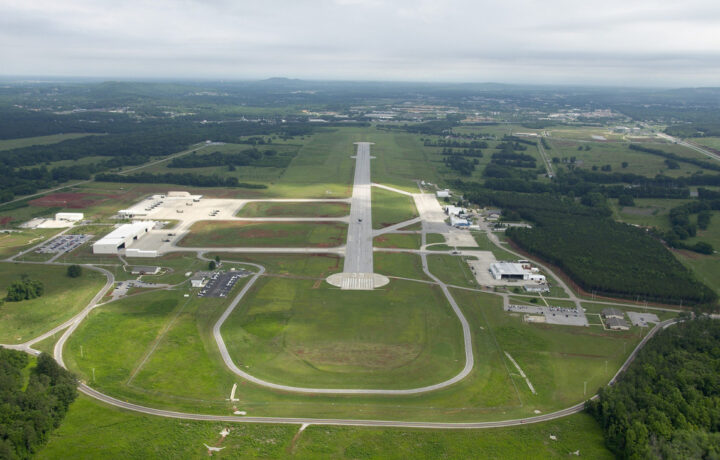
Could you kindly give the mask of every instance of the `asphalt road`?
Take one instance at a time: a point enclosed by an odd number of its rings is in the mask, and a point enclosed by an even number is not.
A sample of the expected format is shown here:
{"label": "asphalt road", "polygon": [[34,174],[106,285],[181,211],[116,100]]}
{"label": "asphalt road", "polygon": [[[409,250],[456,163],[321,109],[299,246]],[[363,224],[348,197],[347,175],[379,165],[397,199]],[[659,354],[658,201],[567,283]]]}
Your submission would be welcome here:
{"label": "asphalt road", "polygon": [[358,142],[357,148],[354,184],[351,205],[343,273],[373,273],[373,264],[371,198],[370,165],[370,143],[364,142]]}

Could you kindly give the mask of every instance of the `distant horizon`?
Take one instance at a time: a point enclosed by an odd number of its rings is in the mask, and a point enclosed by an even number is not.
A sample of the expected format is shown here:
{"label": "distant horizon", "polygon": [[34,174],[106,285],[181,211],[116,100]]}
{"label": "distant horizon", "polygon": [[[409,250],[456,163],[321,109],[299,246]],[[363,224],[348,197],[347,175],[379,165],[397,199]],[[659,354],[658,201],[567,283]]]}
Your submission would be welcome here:
{"label": "distant horizon", "polygon": [[578,88],[595,89],[670,90],[678,90],[685,89],[689,90],[720,89],[720,82],[715,86],[681,86],[659,85],[655,86],[635,84],[592,84],[570,83],[545,83],[489,81],[453,81],[366,79],[335,79],[305,78],[278,76],[259,77],[255,78],[247,77],[198,77],[160,76],[148,77],[110,76],[56,75],[13,75],[0,73],[0,82],[11,83],[51,83],[74,82],[99,83],[254,83],[269,82],[273,80],[286,80],[290,82],[321,83],[372,84],[443,85],[461,86],[466,85],[530,88]]}
{"label": "distant horizon", "polygon": [[181,78],[194,79],[263,79],[275,75],[289,75],[302,79],[330,81],[406,81],[452,83],[499,81],[519,85],[556,85],[665,88],[720,86],[720,4],[707,0],[689,0],[680,3],[610,0],[584,2],[513,0],[499,4],[485,0],[277,0],[260,4],[222,0],[158,0],[154,2],[93,0],[31,1],[7,0],[0,2],[0,56],[4,75],[84,76],[88,78],[145,79]]}

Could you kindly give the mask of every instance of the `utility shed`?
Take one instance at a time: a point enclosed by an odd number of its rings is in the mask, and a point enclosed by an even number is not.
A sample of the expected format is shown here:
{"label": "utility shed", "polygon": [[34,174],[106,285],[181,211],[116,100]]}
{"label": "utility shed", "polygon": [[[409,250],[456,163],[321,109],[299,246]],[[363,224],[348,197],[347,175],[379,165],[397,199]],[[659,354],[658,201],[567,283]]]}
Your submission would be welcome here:
{"label": "utility shed", "polygon": [[205,285],[206,279],[207,279],[205,275],[201,273],[196,274],[190,278],[191,284],[191,286],[197,288],[202,287]]}
{"label": "utility shed", "polygon": [[158,273],[160,271],[160,267],[158,266],[133,266],[131,269],[131,274],[138,274],[142,275],[149,274],[153,275]]}

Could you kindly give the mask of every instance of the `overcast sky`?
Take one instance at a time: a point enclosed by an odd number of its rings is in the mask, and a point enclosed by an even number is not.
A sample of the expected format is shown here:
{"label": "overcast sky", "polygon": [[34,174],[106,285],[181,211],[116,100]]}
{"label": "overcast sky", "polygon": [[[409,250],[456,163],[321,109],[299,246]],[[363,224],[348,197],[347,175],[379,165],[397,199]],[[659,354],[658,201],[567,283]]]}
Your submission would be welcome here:
{"label": "overcast sky", "polygon": [[92,76],[114,78],[202,78],[247,79],[282,77],[330,80],[376,80],[588,84],[656,86],[720,86],[720,3],[716,0],[433,0],[0,0],[0,73],[6,75],[61,76]]}

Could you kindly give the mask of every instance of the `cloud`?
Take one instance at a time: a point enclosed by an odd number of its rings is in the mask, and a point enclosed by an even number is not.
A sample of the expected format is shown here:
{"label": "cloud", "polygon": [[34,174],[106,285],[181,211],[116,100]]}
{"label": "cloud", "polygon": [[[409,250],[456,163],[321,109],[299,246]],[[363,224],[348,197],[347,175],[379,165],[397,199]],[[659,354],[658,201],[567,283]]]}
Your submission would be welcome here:
{"label": "cloud", "polygon": [[273,0],[262,3],[225,0],[192,0],[118,1],[98,0],[28,1],[0,0],[0,57],[5,75],[64,75],[122,77],[255,78],[282,76],[322,79],[337,79],[481,81],[657,85],[717,85],[720,67],[720,3],[697,0],[678,2],[636,0],[628,1],[510,0],[505,1],[437,0]]}

